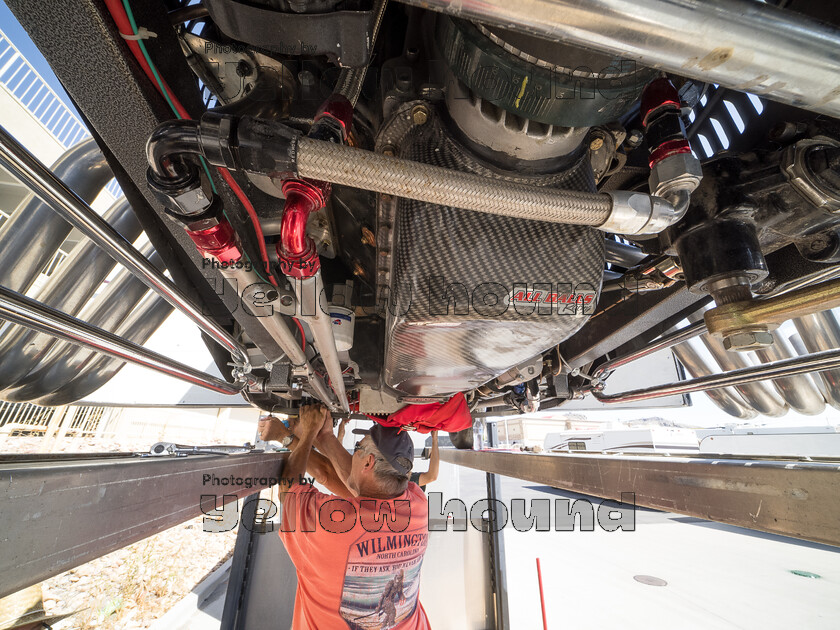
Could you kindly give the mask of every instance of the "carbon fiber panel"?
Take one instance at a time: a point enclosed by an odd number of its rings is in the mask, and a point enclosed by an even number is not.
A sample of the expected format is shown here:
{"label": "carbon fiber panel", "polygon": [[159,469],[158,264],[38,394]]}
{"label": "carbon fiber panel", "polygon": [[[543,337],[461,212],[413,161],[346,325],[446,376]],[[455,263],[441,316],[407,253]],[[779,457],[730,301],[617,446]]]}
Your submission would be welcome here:
{"label": "carbon fiber panel", "polygon": [[[562,341],[579,329],[594,311],[604,266],[604,240],[602,234],[591,228],[515,219],[400,199],[397,211],[391,294],[388,304],[385,363],[385,383],[406,394],[432,396],[466,390],[481,384]],[[474,159],[443,131],[436,116],[425,125],[414,130],[400,149],[401,157],[453,169],[560,188],[587,191],[596,190],[590,166],[584,155],[563,172],[542,177],[503,173]]]}

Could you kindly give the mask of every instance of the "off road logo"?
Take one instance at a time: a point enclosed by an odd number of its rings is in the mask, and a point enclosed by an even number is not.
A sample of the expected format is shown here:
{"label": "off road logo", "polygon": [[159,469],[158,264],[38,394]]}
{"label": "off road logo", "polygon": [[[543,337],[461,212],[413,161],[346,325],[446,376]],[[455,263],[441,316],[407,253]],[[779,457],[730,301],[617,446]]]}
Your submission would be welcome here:
{"label": "off road logo", "polygon": [[508,302],[519,314],[545,314],[553,312],[560,314],[579,316],[590,316],[594,311],[597,295],[594,291],[582,290],[571,291],[553,290],[520,290],[516,289],[508,296]]}

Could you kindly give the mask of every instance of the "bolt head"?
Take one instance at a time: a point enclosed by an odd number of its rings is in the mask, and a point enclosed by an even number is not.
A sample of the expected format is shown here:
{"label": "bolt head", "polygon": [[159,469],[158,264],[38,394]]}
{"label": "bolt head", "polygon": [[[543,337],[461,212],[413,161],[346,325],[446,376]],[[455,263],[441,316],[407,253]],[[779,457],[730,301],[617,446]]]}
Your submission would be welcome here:
{"label": "bolt head", "polygon": [[429,116],[429,112],[427,108],[423,105],[416,105],[412,110],[411,114],[414,124],[419,126],[425,124],[428,120]]}
{"label": "bolt head", "polygon": [[591,141],[589,148],[593,151],[596,151],[602,148],[604,144],[603,138],[597,137]]}
{"label": "bolt head", "polygon": [[732,334],[724,337],[723,342],[724,347],[729,351],[744,352],[767,347],[773,345],[773,337],[769,332],[763,331],[749,331]]}

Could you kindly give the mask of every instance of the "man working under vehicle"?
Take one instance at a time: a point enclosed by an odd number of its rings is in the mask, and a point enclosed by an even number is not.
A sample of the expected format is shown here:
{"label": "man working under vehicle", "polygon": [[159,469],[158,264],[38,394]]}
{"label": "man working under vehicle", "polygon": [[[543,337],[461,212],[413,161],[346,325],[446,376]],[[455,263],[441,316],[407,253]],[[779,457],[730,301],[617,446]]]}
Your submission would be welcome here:
{"label": "man working under vehicle", "polygon": [[[421,566],[428,536],[426,498],[417,485],[409,482],[413,456],[413,443],[407,434],[396,428],[374,425],[355,446],[353,456],[346,451],[333,433],[331,416],[323,406],[314,405],[301,408],[295,438],[287,442],[292,452],[281,476],[292,485],[280,488],[283,517],[280,535],[297,570],[298,584],[292,630],[331,630],[341,628],[380,630],[428,630],[430,626],[418,596]],[[307,470],[339,496],[321,493],[308,484],[299,484]],[[261,431],[265,439],[273,439],[272,431]]]}

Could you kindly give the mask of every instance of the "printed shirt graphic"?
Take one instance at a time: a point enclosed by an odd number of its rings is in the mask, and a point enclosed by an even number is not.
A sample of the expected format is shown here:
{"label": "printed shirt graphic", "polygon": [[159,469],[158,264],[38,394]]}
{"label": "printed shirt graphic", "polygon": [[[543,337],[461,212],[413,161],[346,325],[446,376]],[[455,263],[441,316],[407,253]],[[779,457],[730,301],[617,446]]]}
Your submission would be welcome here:
{"label": "printed shirt graphic", "polygon": [[362,498],[346,500],[297,484],[292,486],[280,535],[298,572],[298,586],[292,630],[333,629],[347,628],[351,630],[431,630],[419,598],[420,573],[428,537],[427,521],[428,509],[426,497],[416,484],[410,482],[405,493],[395,499],[385,501]]}

